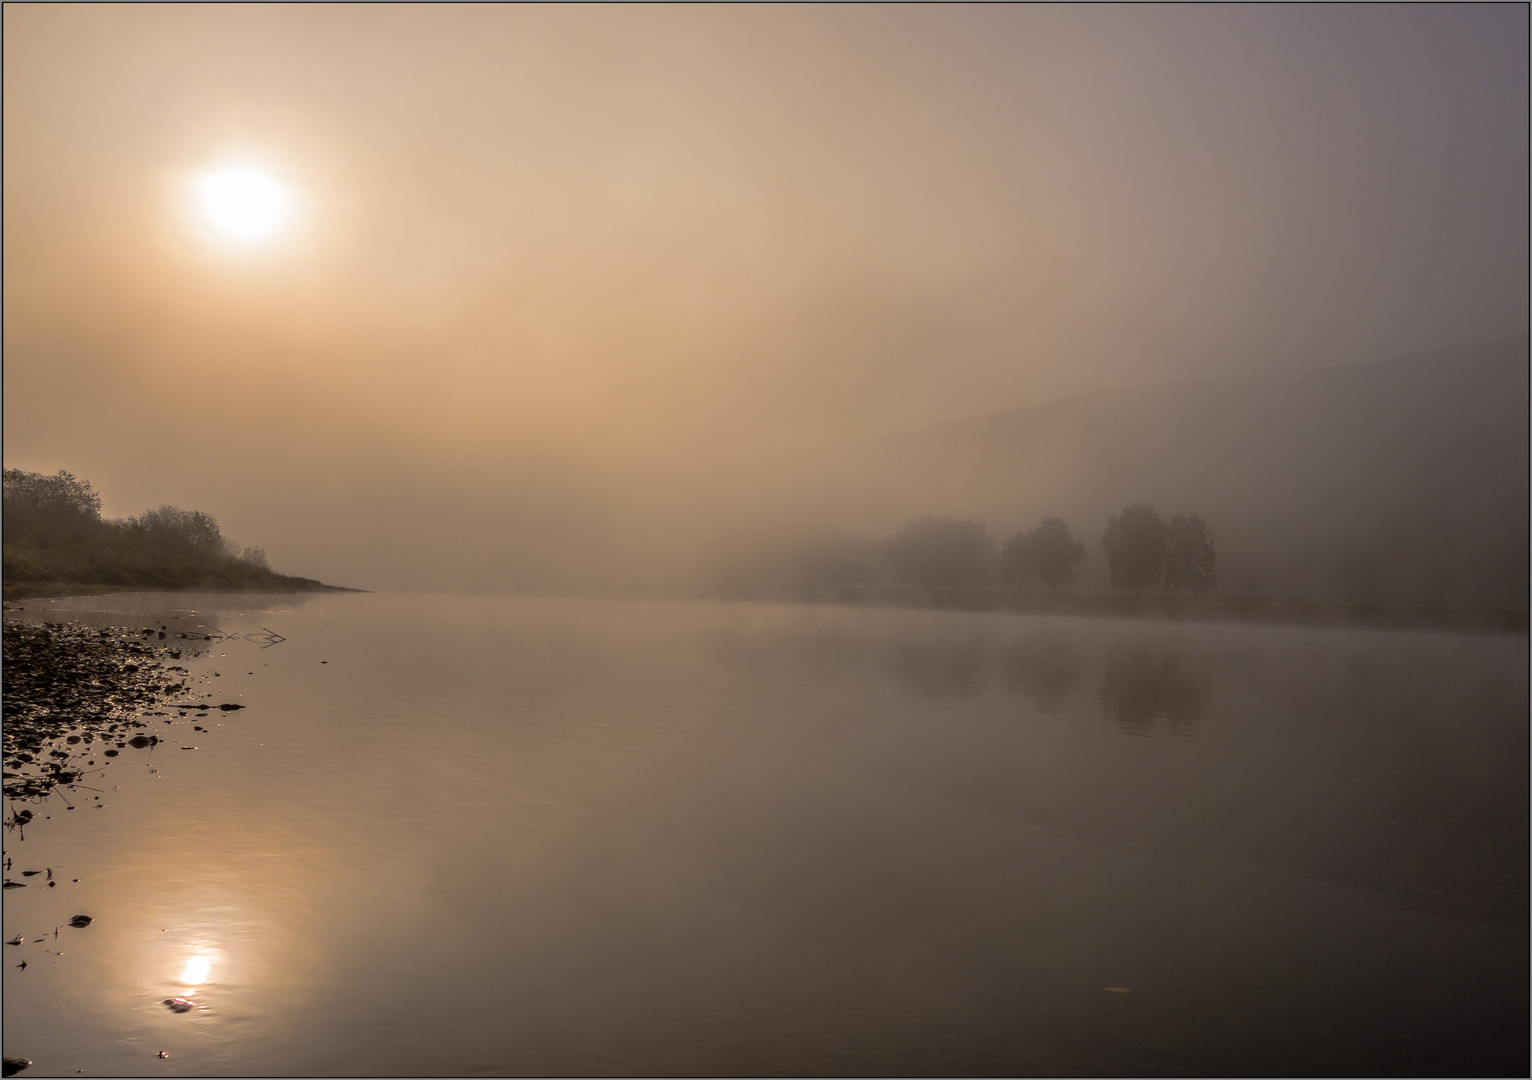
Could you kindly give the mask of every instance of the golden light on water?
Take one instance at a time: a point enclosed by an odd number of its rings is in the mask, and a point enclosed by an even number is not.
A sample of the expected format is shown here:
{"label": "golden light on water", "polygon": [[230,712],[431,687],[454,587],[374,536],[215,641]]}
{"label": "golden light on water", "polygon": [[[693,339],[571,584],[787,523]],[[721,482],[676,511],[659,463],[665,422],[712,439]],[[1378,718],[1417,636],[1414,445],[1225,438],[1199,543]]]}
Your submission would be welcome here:
{"label": "golden light on water", "polygon": [[182,971],[180,981],[189,987],[195,988],[207,981],[212,969],[213,957],[207,953],[198,953],[188,959]]}
{"label": "golden light on water", "polygon": [[295,210],[295,200],[292,188],[265,169],[252,164],[239,163],[218,166],[200,173],[192,182],[193,209],[200,224],[219,240],[238,246],[252,246],[271,241],[281,235],[290,226]]}

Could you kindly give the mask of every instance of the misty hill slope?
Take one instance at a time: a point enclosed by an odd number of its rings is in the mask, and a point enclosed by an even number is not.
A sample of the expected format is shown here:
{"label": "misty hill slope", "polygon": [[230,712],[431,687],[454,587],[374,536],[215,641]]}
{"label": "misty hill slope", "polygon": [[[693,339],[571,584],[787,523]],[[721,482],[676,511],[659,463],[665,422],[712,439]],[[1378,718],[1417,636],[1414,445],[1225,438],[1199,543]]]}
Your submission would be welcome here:
{"label": "misty hill slope", "polygon": [[1108,514],[1133,501],[1148,500],[1164,514],[1195,511],[1208,520],[1218,540],[1221,592],[1360,600],[1489,603],[1526,608],[1528,581],[1528,338],[1520,338],[1357,366],[1332,368],[1277,382],[1192,381],[1080,395],[1043,407],[1010,410],[944,423],[878,443],[842,459],[842,483],[861,488],[885,517],[930,512],[978,517],[1002,536],[1047,514],[1065,516],[1091,551],[1084,585],[1105,580],[1099,538]]}

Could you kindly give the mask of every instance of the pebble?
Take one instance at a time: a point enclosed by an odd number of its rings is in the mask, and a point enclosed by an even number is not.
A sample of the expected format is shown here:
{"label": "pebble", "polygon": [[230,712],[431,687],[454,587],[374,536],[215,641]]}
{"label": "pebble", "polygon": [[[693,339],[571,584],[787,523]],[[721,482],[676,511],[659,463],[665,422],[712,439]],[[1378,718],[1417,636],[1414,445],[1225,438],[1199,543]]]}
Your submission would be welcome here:
{"label": "pebble", "polygon": [[[167,668],[162,660],[170,650],[122,628],[99,629],[59,623],[40,624],[8,621],[4,626],[5,710],[2,751],[12,770],[31,765],[32,772],[5,772],[4,795],[10,799],[37,798],[81,779],[81,767],[61,745],[79,753],[100,735],[123,747],[128,728],[145,726],[144,714],[182,686],[183,668]],[[11,823],[25,824],[19,812]]]}

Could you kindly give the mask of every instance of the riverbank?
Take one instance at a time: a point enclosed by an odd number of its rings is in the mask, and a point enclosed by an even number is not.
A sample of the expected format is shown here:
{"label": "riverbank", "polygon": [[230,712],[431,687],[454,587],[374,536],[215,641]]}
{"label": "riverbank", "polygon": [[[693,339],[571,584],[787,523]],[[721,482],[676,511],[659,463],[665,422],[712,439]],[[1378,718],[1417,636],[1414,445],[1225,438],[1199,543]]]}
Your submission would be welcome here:
{"label": "riverbank", "polygon": [[[2,632],[4,669],[3,790],[7,800],[40,800],[104,770],[123,750],[152,748],[162,740],[157,734],[133,734],[169,716],[205,715],[212,705],[206,693],[194,698],[187,669],[175,663],[210,638],[201,634],[170,633],[167,627],[120,627],[94,628],[72,624],[6,621]],[[32,811],[12,809],[5,826],[24,826]],[[7,880],[6,888],[23,885]]]}
{"label": "riverbank", "polygon": [[[4,699],[3,703],[4,887],[7,896],[5,945],[12,963],[6,977],[7,1046],[37,1055],[44,1076],[80,1071],[50,1063],[46,1028],[13,1019],[12,1001],[20,1012],[60,998],[59,968],[65,955],[58,934],[89,933],[87,954],[100,946],[99,925],[115,913],[115,888],[104,895],[88,882],[89,866],[72,863],[57,828],[77,810],[106,809],[113,794],[145,772],[156,779],[164,773],[166,751],[193,751],[243,705],[211,690],[207,673],[198,676],[188,666],[235,639],[194,622],[177,630],[178,616],[119,614],[127,626],[37,620],[37,616],[7,617],[3,625]],[[4,1075],[15,1076],[34,1065],[29,1056],[7,1055]],[[64,827],[71,838],[98,827],[98,823],[75,820]],[[161,1001],[175,1015],[195,1008],[180,997]]]}
{"label": "riverbank", "polygon": [[926,590],[909,588],[858,586],[827,589],[795,599],[799,602],[840,604],[856,606],[1138,618],[1207,622],[1236,622],[1312,626],[1352,626],[1497,632],[1527,634],[1529,629],[1528,609],[1488,604],[1409,602],[1336,602],[1295,598],[1174,594],[1052,593],[991,589]]}
{"label": "riverbank", "polygon": [[4,473],[5,541],[3,545],[3,592],[6,599],[42,596],[87,595],[119,591],[171,591],[306,592],[357,591],[271,571],[262,548],[240,548],[222,535],[212,515],[165,505],[135,518],[108,521],[100,516],[101,497],[88,482],[62,471],[53,477],[9,468]]}
{"label": "riverbank", "polygon": [[5,601],[28,599],[131,593],[176,593],[180,592],[217,593],[364,593],[368,590],[326,584],[310,579],[272,575],[275,580],[254,585],[245,584],[229,585],[198,583],[170,586],[153,586],[52,581],[7,581],[2,588]]}

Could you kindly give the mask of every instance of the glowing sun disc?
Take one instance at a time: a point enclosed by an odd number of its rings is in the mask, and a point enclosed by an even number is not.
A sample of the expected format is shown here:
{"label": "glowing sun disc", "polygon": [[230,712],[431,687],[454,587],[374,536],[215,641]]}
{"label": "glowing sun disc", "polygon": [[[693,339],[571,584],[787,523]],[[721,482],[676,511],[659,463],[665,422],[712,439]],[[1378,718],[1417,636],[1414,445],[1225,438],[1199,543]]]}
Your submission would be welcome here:
{"label": "glowing sun disc", "polygon": [[273,238],[285,228],[293,214],[293,194],[287,186],[260,168],[248,165],[229,165],[205,171],[193,181],[194,204],[198,216],[204,225],[221,238],[238,244],[254,244]]}

